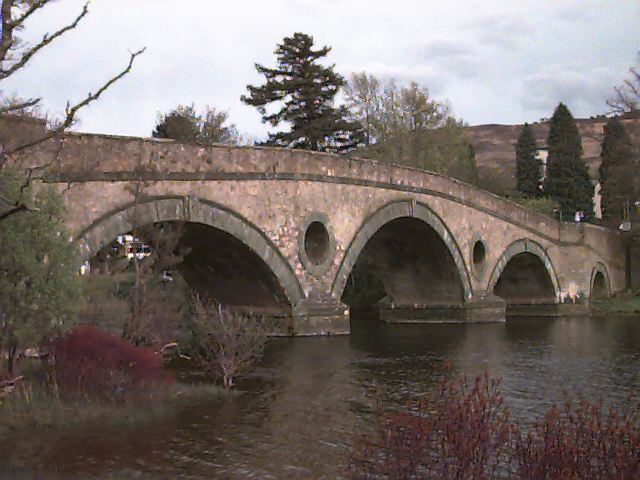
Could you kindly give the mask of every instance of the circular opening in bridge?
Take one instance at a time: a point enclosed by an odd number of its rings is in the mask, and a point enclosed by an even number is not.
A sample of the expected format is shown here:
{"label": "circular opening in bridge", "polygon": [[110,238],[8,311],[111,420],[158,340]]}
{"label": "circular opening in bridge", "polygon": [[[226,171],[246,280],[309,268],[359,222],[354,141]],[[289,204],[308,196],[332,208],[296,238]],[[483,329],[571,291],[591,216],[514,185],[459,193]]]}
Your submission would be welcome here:
{"label": "circular opening in bridge", "polygon": [[473,249],[473,263],[476,269],[479,270],[481,269],[485,261],[486,257],[486,249],[484,243],[479,240],[475,242]]}
{"label": "circular opening in bridge", "polygon": [[328,230],[322,222],[318,221],[313,221],[308,227],[305,233],[304,244],[305,252],[309,260],[313,265],[317,266],[323,263],[326,259],[328,255],[330,243],[330,238]]}

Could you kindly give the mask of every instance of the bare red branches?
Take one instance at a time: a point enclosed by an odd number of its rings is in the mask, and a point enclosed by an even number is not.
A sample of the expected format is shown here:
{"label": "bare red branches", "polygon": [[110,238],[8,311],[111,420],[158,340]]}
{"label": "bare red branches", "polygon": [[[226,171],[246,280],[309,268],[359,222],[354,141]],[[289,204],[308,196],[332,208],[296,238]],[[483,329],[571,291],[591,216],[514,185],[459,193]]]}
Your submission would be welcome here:
{"label": "bare red branches", "polygon": [[349,474],[352,479],[386,478],[391,479],[478,479],[509,478],[529,480],[583,479],[604,480],[630,480],[640,478],[640,403],[629,400],[624,411],[580,398],[575,402],[568,398],[562,407],[553,406],[535,426],[526,433],[510,418],[500,390],[500,382],[483,374],[470,385],[464,377],[454,381],[442,380],[438,393],[422,400],[397,413],[380,413],[377,431],[362,437],[353,451]]}

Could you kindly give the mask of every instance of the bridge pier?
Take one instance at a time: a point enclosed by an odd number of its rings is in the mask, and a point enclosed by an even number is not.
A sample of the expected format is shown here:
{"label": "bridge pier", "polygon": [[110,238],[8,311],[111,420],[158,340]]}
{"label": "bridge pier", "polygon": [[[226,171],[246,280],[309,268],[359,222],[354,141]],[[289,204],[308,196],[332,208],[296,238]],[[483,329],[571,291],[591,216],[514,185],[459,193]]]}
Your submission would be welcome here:
{"label": "bridge pier", "polygon": [[293,307],[293,320],[292,325],[293,335],[298,336],[335,335],[348,335],[350,332],[350,325],[349,308],[337,299],[330,296],[317,296],[306,298]]}
{"label": "bridge pier", "polygon": [[500,322],[506,321],[506,303],[501,299],[493,295],[475,296],[468,303],[454,304],[428,304],[398,305],[387,302],[378,303],[377,308],[380,321],[388,323],[467,323]]}

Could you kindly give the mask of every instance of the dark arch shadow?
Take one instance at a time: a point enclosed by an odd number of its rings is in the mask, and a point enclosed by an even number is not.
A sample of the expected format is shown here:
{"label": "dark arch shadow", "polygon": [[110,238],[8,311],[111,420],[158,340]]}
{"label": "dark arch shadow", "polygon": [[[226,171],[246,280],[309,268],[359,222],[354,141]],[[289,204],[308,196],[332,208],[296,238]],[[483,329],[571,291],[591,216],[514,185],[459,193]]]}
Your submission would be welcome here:
{"label": "dark arch shadow", "polygon": [[611,285],[609,275],[607,269],[602,263],[598,262],[592,271],[590,282],[590,298],[594,300],[608,298],[611,294]]}
{"label": "dark arch shadow", "polygon": [[547,253],[541,245],[529,239],[521,239],[511,244],[505,251],[495,266],[490,277],[487,290],[504,299],[508,304],[533,303],[540,303],[544,304],[557,303],[560,295],[558,278],[552,263]]}
{"label": "dark arch shadow", "polygon": [[[452,304],[463,304],[472,294],[469,275],[459,248],[452,235],[442,220],[425,205],[409,201],[399,201],[384,206],[368,218],[356,234],[345,254],[333,283],[332,294],[342,299],[349,278],[364,252],[369,257],[378,251],[378,260],[386,256],[386,262],[393,272],[398,285],[390,287],[396,291],[391,293],[388,281],[385,288],[387,296],[404,298],[404,303],[424,303],[424,294],[429,288],[443,295],[442,302]],[[431,280],[437,279],[428,287],[420,276],[427,273],[431,274]],[[428,255],[434,249],[443,255]],[[451,287],[451,292],[444,292],[445,282],[447,287]],[[399,292],[398,287],[404,288],[406,292]],[[432,300],[433,296],[427,296],[426,300]],[[391,267],[397,265],[397,270]]]}
{"label": "dark arch shadow", "polygon": [[209,227],[227,235],[217,237],[228,245],[235,241],[260,259],[282,288],[289,304],[294,308],[304,297],[304,292],[291,266],[275,245],[253,224],[238,214],[217,204],[192,197],[176,197],[153,197],[137,204],[130,203],[107,213],[80,232],[76,239],[80,243],[83,260],[87,260],[116,238],[116,236],[133,230],[136,224],[147,225],[164,222],[181,222]]}

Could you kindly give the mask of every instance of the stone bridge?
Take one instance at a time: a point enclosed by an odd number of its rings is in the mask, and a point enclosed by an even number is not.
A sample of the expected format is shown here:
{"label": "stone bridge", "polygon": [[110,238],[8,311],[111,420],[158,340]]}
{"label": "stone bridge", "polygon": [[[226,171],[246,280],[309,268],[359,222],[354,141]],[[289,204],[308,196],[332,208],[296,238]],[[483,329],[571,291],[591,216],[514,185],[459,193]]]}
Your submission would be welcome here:
{"label": "stone bridge", "polygon": [[[233,147],[203,148],[160,140],[81,134],[71,134],[30,151],[30,161],[51,164],[50,182],[65,193],[69,232],[80,244],[85,261],[92,258],[120,234],[131,231],[135,223],[184,222],[183,243],[191,250],[179,268],[190,286],[221,303],[281,317],[286,332],[300,335],[349,333],[349,310],[374,309],[385,321],[504,321],[506,313],[561,313],[567,298],[604,296],[625,287],[625,258],[617,232],[587,224],[561,223],[472,186],[436,174],[365,160],[297,150]],[[145,193],[136,202],[136,186]]]}

